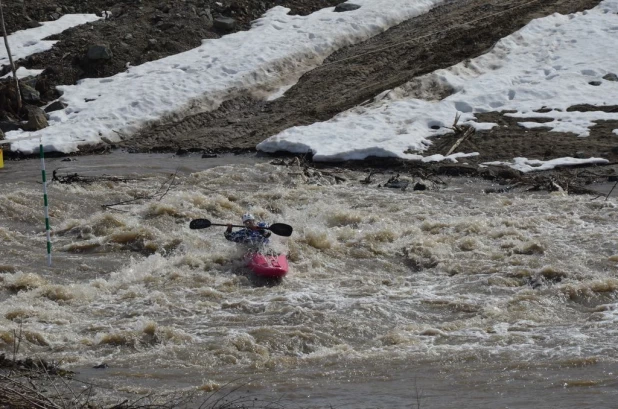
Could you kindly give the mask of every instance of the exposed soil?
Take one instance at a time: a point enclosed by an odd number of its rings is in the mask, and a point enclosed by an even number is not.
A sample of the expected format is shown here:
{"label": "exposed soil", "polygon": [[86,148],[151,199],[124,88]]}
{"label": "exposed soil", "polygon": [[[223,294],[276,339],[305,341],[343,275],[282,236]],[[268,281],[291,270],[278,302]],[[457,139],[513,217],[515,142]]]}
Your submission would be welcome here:
{"label": "exposed soil", "polygon": [[[618,163],[618,135],[613,134],[613,130],[618,128],[618,121],[599,121],[591,128],[589,137],[579,137],[573,133],[553,132],[548,128],[527,129],[517,124],[521,122],[543,122],[538,118],[515,118],[499,113],[485,113],[476,115],[479,121],[499,124],[489,131],[476,132],[465,139],[454,152],[480,152],[479,156],[466,158],[466,162],[473,164],[491,161],[510,161],[515,157],[525,157],[531,159],[547,160],[564,157],[587,158],[594,157],[607,159],[613,163]],[[439,153],[444,155],[463,134],[448,134],[434,140],[434,144],[427,150],[426,155]],[[609,107],[597,108],[606,111]]]}

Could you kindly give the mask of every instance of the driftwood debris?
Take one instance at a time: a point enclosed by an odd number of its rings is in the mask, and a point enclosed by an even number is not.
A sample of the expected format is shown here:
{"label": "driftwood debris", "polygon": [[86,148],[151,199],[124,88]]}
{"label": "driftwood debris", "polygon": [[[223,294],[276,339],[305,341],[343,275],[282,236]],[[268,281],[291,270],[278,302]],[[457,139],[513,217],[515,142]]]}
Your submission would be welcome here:
{"label": "driftwood debris", "polygon": [[508,185],[500,188],[491,188],[485,189],[485,193],[489,194],[494,193],[506,193],[518,187],[520,191],[527,192],[555,192],[572,195],[598,195],[592,200],[603,196],[585,186],[597,181],[603,175],[597,175],[591,172],[585,171],[584,172],[574,173],[570,172],[558,174],[524,174],[514,179],[504,180],[497,178],[498,181],[508,182]]}
{"label": "driftwood debris", "polygon": [[307,161],[303,158],[295,157],[287,161],[285,160],[287,159],[276,159],[270,162],[270,164],[277,166],[284,166],[288,167],[293,166],[307,166]]}
{"label": "driftwood debris", "polygon": [[283,159],[277,159],[270,162],[271,165],[280,166],[302,168],[302,171],[290,172],[287,175],[294,176],[303,176],[309,179],[314,180],[325,177],[329,177],[333,179],[335,184],[339,184],[347,182],[347,179],[330,171],[320,170],[314,167],[310,166],[306,157],[295,157],[289,160]]}
{"label": "driftwood debris", "polygon": [[405,180],[400,180],[400,174],[397,174],[397,175],[390,178],[388,180],[384,185],[384,187],[397,189],[406,190],[409,184],[409,181]]}
{"label": "driftwood debris", "polygon": [[369,184],[373,181],[371,179],[375,172],[369,172],[369,173],[364,179],[360,180],[360,183],[363,184]]}
{"label": "driftwood debris", "polygon": [[521,182],[519,182],[514,184],[506,186],[502,188],[489,188],[484,190],[484,193],[488,194],[495,193],[506,193],[515,188],[521,185]]}
{"label": "driftwood debris", "polygon": [[471,135],[475,132],[475,128],[471,126],[465,125],[458,125],[461,116],[459,112],[457,112],[452,126],[448,128],[454,131],[456,135],[463,134],[453,145],[447,152],[444,156],[450,156],[457,147]]}
{"label": "driftwood debris", "polygon": [[57,182],[63,184],[71,184],[76,183],[89,184],[97,182],[107,181],[114,182],[121,182],[125,183],[131,181],[140,180],[137,178],[129,178],[106,175],[98,176],[83,176],[76,173],[63,175],[58,175],[58,169],[52,172],[52,182]]}

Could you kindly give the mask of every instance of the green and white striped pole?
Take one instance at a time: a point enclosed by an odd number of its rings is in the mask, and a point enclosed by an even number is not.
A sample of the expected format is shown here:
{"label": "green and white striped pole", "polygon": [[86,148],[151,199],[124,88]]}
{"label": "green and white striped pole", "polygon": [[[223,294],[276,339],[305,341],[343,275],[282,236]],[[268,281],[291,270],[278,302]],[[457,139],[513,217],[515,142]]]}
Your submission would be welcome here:
{"label": "green and white striped pole", "polygon": [[43,187],[44,199],[44,209],[46,229],[47,247],[47,254],[48,266],[51,266],[51,249],[50,228],[48,206],[48,202],[46,181],[46,177],[44,156],[44,152],[42,140],[40,142],[40,153],[42,176]]}

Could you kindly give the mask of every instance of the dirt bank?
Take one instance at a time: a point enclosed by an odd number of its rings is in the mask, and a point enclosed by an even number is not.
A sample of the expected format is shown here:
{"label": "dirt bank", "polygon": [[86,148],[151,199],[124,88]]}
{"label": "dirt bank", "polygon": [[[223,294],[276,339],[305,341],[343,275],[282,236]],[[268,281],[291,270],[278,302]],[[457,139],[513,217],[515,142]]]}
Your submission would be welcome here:
{"label": "dirt bank", "polygon": [[[486,52],[500,39],[522,27],[532,19],[556,13],[568,14],[595,7],[599,0],[550,0],[542,1],[516,0],[470,0],[466,1],[449,1],[426,14],[399,25],[361,44],[343,49],[329,57],[324,65],[306,74],[281,98],[271,102],[260,101],[247,96],[227,101],[217,111],[190,116],[177,123],[149,128],[121,145],[133,151],[175,151],[180,148],[215,152],[253,149],[262,140],[287,128],[326,120],[341,112],[370,99],[385,90],[400,86],[418,76],[453,65]],[[545,159],[572,155],[580,151],[593,156],[603,155],[612,161],[618,159],[611,135],[612,124],[599,124],[593,131],[593,137],[581,139],[573,135],[558,135],[539,129],[528,131],[516,125],[513,120],[496,113],[484,115],[480,120],[511,124],[508,128],[499,127],[489,132],[480,132],[460,149],[478,151],[481,155],[475,160],[484,161],[510,159],[516,156]],[[445,137],[434,145],[430,153],[444,153],[454,142],[454,137]],[[562,142],[556,143],[557,135]]]}

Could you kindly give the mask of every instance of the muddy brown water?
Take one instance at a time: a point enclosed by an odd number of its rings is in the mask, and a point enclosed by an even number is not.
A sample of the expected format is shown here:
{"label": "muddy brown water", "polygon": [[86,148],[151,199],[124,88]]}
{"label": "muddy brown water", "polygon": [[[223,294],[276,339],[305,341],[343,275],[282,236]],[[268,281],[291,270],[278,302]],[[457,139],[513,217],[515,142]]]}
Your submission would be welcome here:
{"label": "muddy brown water", "polygon": [[[257,399],[256,405],[278,400],[283,407],[434,408],[470,407],[489,408],[615,407],[618,352],[615,345],[618,277],[617,197],[602,200],[552,193],[483,194],[487,181],[444,177],[448,185],[420,191],[379,188],[388,175],[376,175],[371,185],[360,184],[366,173],[342,169],[337,172],[343,183],[324,173],[307,176],[300,167],[272,165],[270,159],[239,155],[210,158],[116,153],[67,161],[48,159],[47,170],[93,177],[122,176],[132,180],[49,185],[54,266],[46,266],[39,161],[8,161],[0,174],[0,343],[21,325],[26,335],[20,353],[62,361],[64,367],[78,372],[78,379],[99,384],[98,400],[195,390],[205,398],[213,388],[240,386],[233,396]],[[267,283],[256,279],[241,263],[242,250],[224,240],[221,229],[189,230],[188,221],[197,218],[234,222],[246,210],[269,222],[285,222],[295,227],[291,238],[273,237],[272,247],[288,254],[292,270],[280,283]],[[171,174],[175,174],[173,185],[167,189]],[[92,369],[103,362],[107,369]],[[100,205],[124,202],[109,208]]]}
{"label": "muddy brown water", "polygon": [[[425,408],[477,407],[482,408],[615,408],[618,353],[615,345],[618,278],[617,206],[615,193],[607,199],[542,193],[482,194],[492,182],[444,177],[448,184],[420,192],[381,188],[389,174],[377,174],[369,185],[359,183],[367,173],[343,168],[309,175],[297,166],[276,166],[253,155],[229,155],[203,160],[199,155],[131,154],[116,151],[109,155],[76,157],[77,161],[47,160],[48,173],[98,178],[91,183],[49,184],[53,266],[46,266],[39,162],[35,160],[9,161],[0,173],[0,341],[8,351],[11,333],[21,325],[25,333],[22,354],[56,360],[78,373],[78,379],[99,384],[98,400],[113,402],[114,398],[197,391],[206,397],[212,389],[242,386],[233,395],[257,400],[258,405],[276,401],[284,407]],[[124,144],[130,150],[193,148],[213,150],[251,149],[266,137],[288,127],[323,120],[417,76],[477,55],[531,19],[555,12],[569,13],[595,6],[599,1],[473,1],[447,2],[424,17],[403,24],[367,42],[335,53],[322,67],[308,73],[280,99],[268,103],[244,95],[223,104],[218,111],[188,117],[181,122],[151,129]],[[272,247],[289,255],[291,271],[280,283],[259,281],[241,264],[242,249],[224,240],[220,229],[188,230],[189,220],[206,217],[214,221],[233,221],[248,210],[265,221],[290,223],[296,231],[289,239],[274,237]],[[430,32],[435,33],[420,45],[412,42],[377,53],[381,47]],[[491,153],[514,155],[485,146],[483,160],[492,160]],[[596,153],[613,147],[600,135]],[[614,186],[606,182],[594,186],[604,194]],[[476,21],[475,16],[495,13],[496,19]],[[336,62],[353,57],[342,68]],[[433,32],[438,25],[453,30]],[[499,13],[519,4],[515,12]],[[107,369],[92,369],[103,362]]]}

